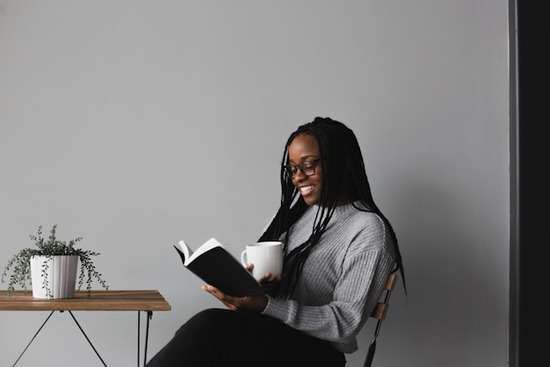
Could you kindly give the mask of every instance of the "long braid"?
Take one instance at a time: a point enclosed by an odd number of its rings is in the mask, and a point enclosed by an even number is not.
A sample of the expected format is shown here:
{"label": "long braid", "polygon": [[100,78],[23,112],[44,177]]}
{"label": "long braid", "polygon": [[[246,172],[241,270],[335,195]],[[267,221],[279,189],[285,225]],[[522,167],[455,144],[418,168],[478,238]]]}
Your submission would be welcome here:
{"label": "long braid", "polygon": [[[331,219],[334,207],[325,214],[325,208],[318,208],[314,222],[314,228],[312,233],[308,239],[285,256],[283,271],[284,275],[280,287],[280,293],[288,299],[294,293],[299,277],[302,272],[305,263],[313,247],[317,244]],[[317,221],[317,217],[320,213],[319,221]]]}
{"label": "long braid", "polygon": [[353,200],[359,200],[367,209],[360,208],[353,205],[356,209],[361,211],[372,212],[376,214],[381,218],[388,229],[393,240],[396,259],[397,269],[399,269],[403,283],[404,292],[407,296],[407,289],[405,276],[401,253],[398,244],[397,237],[392,225],[384,214],[383,214],[374,201],[367,176],[363,158],[355,135],[352,131],[348,129],[349,139],[353,142],[346,147],[352,150],[348,153],[352,160],[359,164],[360,169],[355,170],[351,169],[352,178],[351,182],[354,187],[351,188]]}

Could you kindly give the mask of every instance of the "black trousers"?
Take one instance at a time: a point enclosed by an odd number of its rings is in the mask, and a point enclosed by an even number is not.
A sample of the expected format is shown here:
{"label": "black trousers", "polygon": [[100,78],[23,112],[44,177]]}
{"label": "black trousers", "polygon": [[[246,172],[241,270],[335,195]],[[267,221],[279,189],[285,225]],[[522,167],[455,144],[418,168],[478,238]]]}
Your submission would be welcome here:
{"label": "black trousers", "polygon": [[240,367],[303,366],[316,366],[339,367],[344,366],[346,362],[344,354],[333,348],[329,342],[309,336],[288,326],[279,320],[261,314],[243,311],[234,311],[223,309],[207,309],[195,315],[179,328],[172,340],[157,353],[148,363],[147,367],[187,367],[236,366]]}

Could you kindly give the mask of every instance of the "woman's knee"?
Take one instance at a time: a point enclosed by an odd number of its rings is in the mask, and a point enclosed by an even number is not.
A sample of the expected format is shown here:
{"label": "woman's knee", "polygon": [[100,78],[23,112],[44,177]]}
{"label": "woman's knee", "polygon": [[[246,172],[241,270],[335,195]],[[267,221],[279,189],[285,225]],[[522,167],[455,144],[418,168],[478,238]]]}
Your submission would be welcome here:
{"label": "woman's knee", "polygon": [[224,325],[226,324],[226,320],[230,317],[229,313],[233,311],[221,309],[206,309],[196,314],[192,317],[176,331],[176,335],[179,335],[185,332],[191,332],[196,337],[201,334],[210,335],[224,329]]}

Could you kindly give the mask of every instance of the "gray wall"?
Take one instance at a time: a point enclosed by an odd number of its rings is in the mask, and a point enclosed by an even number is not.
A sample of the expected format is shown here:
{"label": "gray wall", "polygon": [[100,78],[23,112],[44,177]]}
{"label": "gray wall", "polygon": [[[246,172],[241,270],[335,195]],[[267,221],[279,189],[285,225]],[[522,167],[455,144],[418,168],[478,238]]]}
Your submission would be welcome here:
{"label": "gray wall", "polygon": [[[202,284],[181,266],[170,245],[181,238],[196,246],[214,235],[236,255],[247,242],[255,241],[279,202],[278,166],[287,136],[300,124],[318,116],[330,116],[348,124],[356,133],[362,147],[375,197],[398,232],[409,281],[409,298],[405,298],[398,284],[389,318],[385,323],[376,358],[377,366],[503,366],[507,365],[508,263],[508,2],[504,0],[332,1],[187,1],[183,2],[101,1],[5,1],[0,1],[0,191],[1,267],[18,250],[31,244],[27,237],[37,226],[58,223],[60,237],[84,236],[83,246],[101,251],[96,264],[114,289],[159,289],[172,305],[172,312],[154,314],[150,343],[150,356],[169,340],[176,328],[198,310],[222,305],[198,288]],[[78,360],[81,367],[98,365],[96,358],[67,315],[57,313],[21,362],[21,366],[56,366]],[[136,314],[91,312],[76,314],[110,366],[135,365]],[[10,365],[47,314],[18,312],[0,312],[0,365]],[[349,357],[349,366],[360,366],[373,328],[370,322],[360,335],[361,350]]]}

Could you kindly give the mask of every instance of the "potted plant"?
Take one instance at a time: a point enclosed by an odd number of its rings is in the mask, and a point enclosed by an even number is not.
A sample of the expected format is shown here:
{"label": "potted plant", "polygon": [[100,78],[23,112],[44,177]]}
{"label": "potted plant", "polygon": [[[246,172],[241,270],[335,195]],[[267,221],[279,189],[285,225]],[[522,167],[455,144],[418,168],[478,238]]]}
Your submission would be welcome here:
{"label": "potted plant", "polygon": [[78,261],[80,259],[80,270],[78,282],[78,291],[85,283],[87,291],[91,291],[92,280],[95,278],[103,288],[108,289],[108,285],[102,278],[102,274],[97,272],[92,257],[100,253],[74,247],[83,237],[78,237],[67,242],[58,240],[56,236],[57,225],[53,225],[48,238],[44,238],[42,231],[42,225],[38,227],[37,235],[29,235],[37,248],[26,248],[21,250],[10,259],[1,275],[1,282],[5,283],[5,279],[9,274],[8,293],[12,292],[17,285],[26,290],[29,280],[32,285],[33,298],[70,298],[74,296]]}

